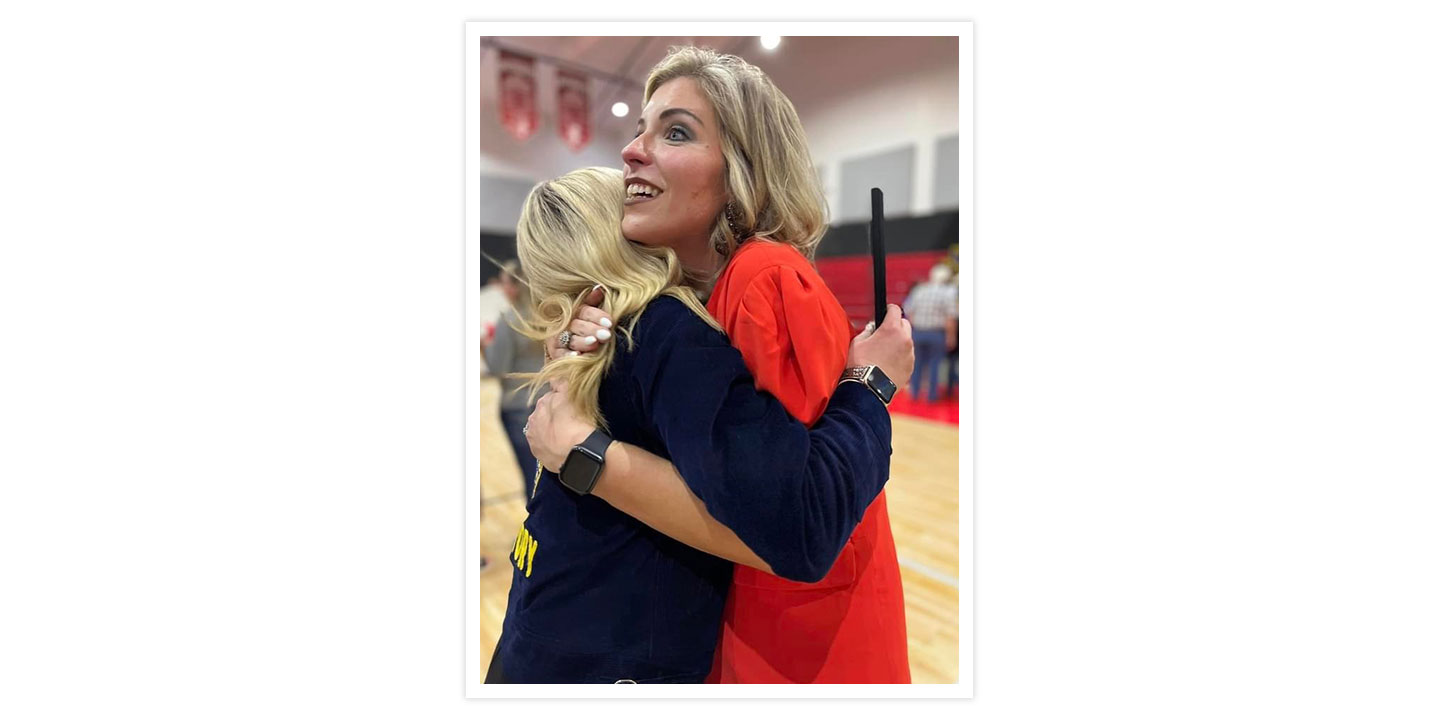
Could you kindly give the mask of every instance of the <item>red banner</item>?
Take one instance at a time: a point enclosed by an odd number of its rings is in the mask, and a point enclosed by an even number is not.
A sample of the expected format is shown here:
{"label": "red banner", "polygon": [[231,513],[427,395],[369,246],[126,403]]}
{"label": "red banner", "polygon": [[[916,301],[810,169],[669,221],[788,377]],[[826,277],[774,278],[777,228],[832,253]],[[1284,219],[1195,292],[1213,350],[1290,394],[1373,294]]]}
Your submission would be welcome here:
{"label": "red banner", "polygon": [[500,49],[499,54],[499,72],[500,112],[502,125],[518,140],[526,140],[535,132],[539,125],[534,59]]}
{"label": "red banner", "polygon": [[588,79],[585,75],[569,71],[557,69],[558,94],[557,99],[557,128],[562,139],[572,150],[577,152],[587,145],[591,139],[590,115],[588,97]]}

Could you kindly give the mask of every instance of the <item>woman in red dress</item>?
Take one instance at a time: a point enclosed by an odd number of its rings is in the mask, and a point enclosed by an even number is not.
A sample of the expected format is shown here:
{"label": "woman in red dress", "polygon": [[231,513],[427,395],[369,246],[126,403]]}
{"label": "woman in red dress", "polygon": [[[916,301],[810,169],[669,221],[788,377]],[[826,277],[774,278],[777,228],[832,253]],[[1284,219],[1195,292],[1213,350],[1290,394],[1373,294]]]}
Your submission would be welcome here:
{"label": "woman in red dress", "polygon": [[[695,48],[676,48],[650,72],[636,138],[622,151],[628,193],[621,227],[630,241],[673,248],[700,291],[709,293],[707,308],[740,352],[758,387],[775,395],[793,416],[809,425],[819,418],[844,370],[851,329],[843,309],[810,262],[826,227],[825,203],[797,114],[790,102],[759,69],[735,57]],[[910,682],[901,581],[884,492],[880,493],[825,573],[791,580],[772,575],[763,561],[753,557],[736,567],[710,681],[730,683],[906,683]],[[656,469],[669,464],[658,459],[603,471],[609,488],[632,487],[637,491],[605,498],[621,510],[684,542],[716,554],[720,535],[732,546],[736,538],[706,514],[697,497],[638,490],[668,481],[673,490],[679,477]],[[529,436],[534,453],[546,467],[558,466],[582,430],[562,397],[552,394],[542,404]],[[586,351],[610,339],[611,318],[603,312],[603,291],[598,291],[572,322],[566,344],[552,343],[551,354]],[[884,322],[886,330],[904,323]]]}

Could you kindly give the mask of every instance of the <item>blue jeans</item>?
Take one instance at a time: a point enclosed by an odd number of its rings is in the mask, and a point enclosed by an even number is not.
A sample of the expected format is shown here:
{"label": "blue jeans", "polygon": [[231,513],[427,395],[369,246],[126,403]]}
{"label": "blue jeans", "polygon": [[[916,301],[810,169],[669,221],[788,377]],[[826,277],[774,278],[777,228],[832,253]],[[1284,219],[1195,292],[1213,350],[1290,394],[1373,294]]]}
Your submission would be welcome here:
{"label": "blue jeans", "polygon": [[941,329],[926,330],[914,329],[912,333],[915,355],[915,370],[912,375],[910,391],[912,396],[918,400],[923,376],[928,390],[928,402],[934,403],[938,402],[938,388],[940,365],[946,354],[945,330]]}
{"label": "blue jeans", "polygon": [[534,478],[536,467],[536,461],[530,450],[527,439],[522,432],[532,410],[526,408],[522,408],[510,410],[501,408],[500,412],[501,420],[519,465],[524,496],[528,500],[532,489],[531,484]]}
{"label": "blue jeans", "polygon": [[958,348],[950,351],[946,357],[949,365],[949,377],[946,383],[946,390],[945,394],[947,398],[957,390],[958,386]]}

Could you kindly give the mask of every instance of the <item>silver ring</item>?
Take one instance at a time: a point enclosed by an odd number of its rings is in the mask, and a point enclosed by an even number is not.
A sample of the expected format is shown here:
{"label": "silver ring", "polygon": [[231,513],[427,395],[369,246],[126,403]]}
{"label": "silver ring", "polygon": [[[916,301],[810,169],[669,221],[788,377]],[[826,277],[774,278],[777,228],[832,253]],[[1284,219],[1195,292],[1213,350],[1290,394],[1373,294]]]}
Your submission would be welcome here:
{"label": "silver ring", "polygon": [[567,350],[571,349],[570,344],[572,334],[568,329],[561,332],[558,337],[558,342],[561,347]]}

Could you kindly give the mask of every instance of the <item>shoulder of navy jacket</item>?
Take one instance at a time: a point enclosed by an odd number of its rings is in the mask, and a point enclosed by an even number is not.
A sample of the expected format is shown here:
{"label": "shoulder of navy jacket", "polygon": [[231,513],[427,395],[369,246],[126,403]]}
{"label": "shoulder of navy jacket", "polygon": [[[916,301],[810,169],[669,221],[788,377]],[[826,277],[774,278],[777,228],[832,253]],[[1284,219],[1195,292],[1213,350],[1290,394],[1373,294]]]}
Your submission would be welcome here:
{"label": "shoulder of navy jacket", "polygon": [[[733,347],[725,336],[707,324],[691,310],[676,300],[655,318],[655,322],[643,331],[643,335],[653,342],[669,348],[712,352],[718,349]],[[640,322],[643,326],[647,318],[643,315]]]}
{"label": "shoulder of navy jacket", "polygon": [[672,335],[673,331],[683,326],[683,316],[679,310],[689,314],[689,309],[673,298],[662,296],[650,302],[641,315],[636,327],[638,333],[644,336],[653,336],[657,339],[668,338]]}

